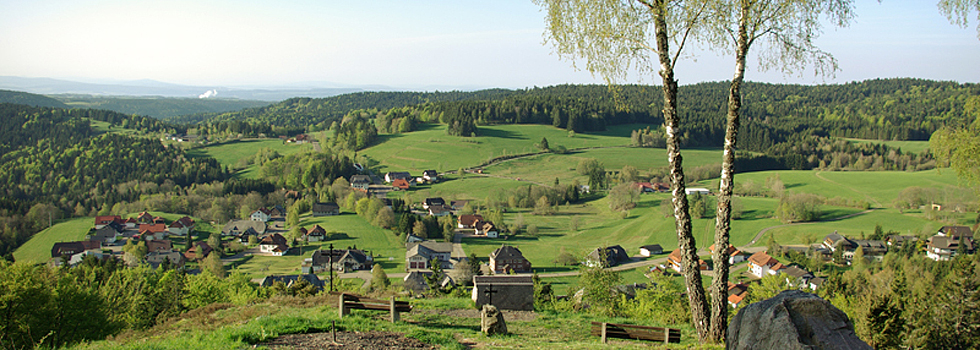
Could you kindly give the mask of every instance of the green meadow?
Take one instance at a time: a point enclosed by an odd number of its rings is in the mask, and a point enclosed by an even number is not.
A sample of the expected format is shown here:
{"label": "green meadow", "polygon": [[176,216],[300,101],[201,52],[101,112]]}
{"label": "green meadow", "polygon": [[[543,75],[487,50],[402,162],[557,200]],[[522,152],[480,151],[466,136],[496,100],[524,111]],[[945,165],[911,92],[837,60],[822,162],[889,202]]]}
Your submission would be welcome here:
{"label": "green meadow", "polygon": [[[240,159],[247,158],[255,155],[260,149],[267,148],[271,149],[282,155],[287,155],[300,152],[308,152],[313,150],[312,145],[308,143],[302,144],[285,143],[279,139],[251,139],[247,140],[238,140],[196,148],[188,150],[188,155],[192,157],[198,157],[209,156],[216,159],[221,165],[233,168],[237,165]],[[258,178],[258,166],[253,164],[237,172],[235,176],[246,178]]]}
{"label": "green meadow", "polygon": [[847,138],[848,141],[856,143],[867,143],[882,144],[892,148],[899,148],[905,153],[915,153],[917,154],[929,148],[929,141],[903,141],[881,140],[871,140],[865,139]]}
{"label": "green meadow", "polygon": [[39,232],[21,246],[13,253],[16,261],[21,262],[31,261],[35,263],[46,263],[51,257],[51,249],[54,244],[60,242],[67,242],[83,240],[88,232],[94,225],[94,218],[90,217],[79,217],[59,222],[46,229]]}
{"label": "green meadow", "polygon": [[628,146],[629,142],[629,125],[615,129],[616,136],[608,132],[601,134],[590,134],[578,133],[571,137],[567,131],[549,126],[539,125],[499,125],[479,127],[479,137],[460,137],[447,135],[445,125],[424,125],[421,130],[408,133],[378,136],[381,141],[357,154],[371,158],[370,166],[377,172],[400,171],[418,172],[428,169],[436,169],[440,171],[452,171],[464,167],[469,168],[480,164],[492,158],[501,156],[540,152],[536,145],[546,137],[551,148],[563,146],[569,149],[592,147]]}

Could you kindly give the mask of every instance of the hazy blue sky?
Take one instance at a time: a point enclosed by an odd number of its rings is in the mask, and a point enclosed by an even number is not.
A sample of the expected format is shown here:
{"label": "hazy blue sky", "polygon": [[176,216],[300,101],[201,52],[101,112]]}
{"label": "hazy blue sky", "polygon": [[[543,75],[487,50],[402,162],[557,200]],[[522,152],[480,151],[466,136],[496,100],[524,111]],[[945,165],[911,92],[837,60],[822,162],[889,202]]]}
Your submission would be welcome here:
{"label": "hazy blue sky", "polygon": [[[319,82],[360,85],[376,84],[415,89],[437,86],[518,88],[566,83],[592,83],[600,81],[552,55],[550,47],[542,44],[544,16],[530,1],[268,1],[248,0],[184,1],[53,0],[23,1],[0,0],[0,75],[95,80],[125,80],[150,79],[174,83],[213,86],[276,85],[294,84],[325,85]],[[858,0],[857,19],[848,29],[827,28],[818,43],[839,58],[841,69],[836,78],[818,79],[809,74],[785,77],[777,73],[748,72],[747,80],[780,83],[835,83],[882,77],[910,77],[980,83],[980,43],[973,22],[969,28],[954,27],[938,12],[934,0],[890,1]],[[731,60],[708,52],[679,64],[677,76],[681,84],[728,79],[732,75]],[[659,83],[647,77],[644,83]]]}

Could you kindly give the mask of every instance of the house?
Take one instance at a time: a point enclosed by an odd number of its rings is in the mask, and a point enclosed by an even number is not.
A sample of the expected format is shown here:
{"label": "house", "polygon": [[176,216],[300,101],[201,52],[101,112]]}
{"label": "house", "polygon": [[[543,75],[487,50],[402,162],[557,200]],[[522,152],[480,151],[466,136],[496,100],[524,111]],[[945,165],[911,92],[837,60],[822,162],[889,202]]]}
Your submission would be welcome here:
{"label": "house", "polygon": [[349,247],[347,249],[321,250],[314,251],[310,258],[305,258],[300,270],[304,273],[320,273],[329,271],[331,262],[333,262],[333,270],[340,273],[352,272],[358,270],[367,270],[373,268],[373,257],[360,250]]}
{"label": "house", "polygon": [[615,246],[603,247],[597,248],[587,255],[584,264],[590,267],[611,267],[630,260],[629,256],[621,246],[617,245]]}
{"label": "house", "polygon": [[302,274],[300,275],[275,275],[265,276],[260,283],[261,286],[266,287],[270,287],[278,283],[282,283],[286,288],[290,288],[301,280],[304,280],[318,290],[323,290],[324,286],[324,282],[315,275],[313,274]]}
{"label": "house", "polygon": [[[309,230],[304,233],[305,239],[309,242],[317,242],[322,241],[326,239],[326,230],[317,224],[313,228]],[[300,231],[305,230],[304,228]]]}
{"label": "house", "polygon": [[184,216],[170,224],[167,229],[170,233],[174,235],[183,236],[189,234],[194,228],[195,224],[194,220],[186,216]]}
{"label": "house", "polygon": [[[477,307],[481,307],[486,304],[490,304],[491,300],[493,305],[502,310],[517,310],[532,311],[534,306],[534,284],[532,276],[527,275],[515,276],[506,275],[502,276],[473,276],[474,287],[471,296]],[[490,294],[488,291],[494,291]]]}
{"label": "house", "polygon": [[748,285],[741,283],[736,283],[728,282],[728,304],[733,308],[738,308],[741,304],[744,299],[748,296]]}
{"label": "house", "polygon": [[792,265],[787,267],[781,271],[784,276],[786,281],[789,286],[796,288],[801,286],[805,287],[809,287],[809,281],[815,277],[812,273],[796,265]]}
{"label": "house", "polygon": [[447,207],[443,205],[433,205],[435,206],[430,206],[426,209],[428,209],[428,215],[430,216],[434,216],[438,217],[447,216],[451,214],[451,212],[448,207]]}
{"label": "house", "polygon": [[[677,272],[682,273],[683,269],[682,256],[679,248],[671,252],[668,256],[668,266]],[[708,270],[708,265],[703,259],[699,259],[699,270]]]}
{"label": "house", "polygon": [[138,230],[140,238],[146,240],[159,240],[163,239],[167,237],[168,228],[166,224],[140,224]]}
{"label": "house", "polygon": [[327,216],[340,215],[340,207],[336,203],[332,202],[317,202],[312,205],[312,214],[314,217]]}
{"label": "house", "polygon": [[185,258],[190,261],[201,260],[205,258],[211,253],[213,249],[206,242],[200,241],[195,241],[191,248],[187,250],[184,254]]}
{"label": "house", "polygon": [[430,182],[438,182],[439,178],[437,171],[433,170],[424,170],[423,173],[422,178],[427,181]]}
{"label": "house", "polygon": [[902,247],[906,243],[910,243],[914,244],[918,241],[918,237],[910,235],[890,235],[886,237],[886,242],[888,246]]}
{"label": "house", "polygon": [[274,233],[264,237],[259,244],[259,250],[263,253],[268,253],[274,256],[283,256],[288,250],[287,239],[278,233]]}
{"label": "house", "polygon": [[53,245],[51,251],[51,257],[55,258],[67,256],[69,257],[84,251],[94,250],[101,251],[101,242],[97,241],[74,241],[72,242],[58,242]]}
{"label": "house", "polygon": [[658,244],[653,244],[640,247],[640,255],[645,257],[649,257],[655,255],[663,254],[663,248]]}
{"label": "house", "polygon": [[748,258],[749,263],[748,265],[750,273],[761,278],[768,275],[777,275],[786,267],[770,256],[764,251],[759,251]]}
{"label": "house", "polygon": [[452,200],[454,201],[450,201],[450,206],[452,210],[457,212],[463,210],[464,208],[469,202],[468,200]]}
{"label": "house", "polygon": [[370,176],[366,175],[353,175],[350,181],[350,185],[352,188],[367,191],[371,183]]}
{"label": "house", "polygon": [[[111,245],[116,242],[120,232],[116,229],[109,225],[103,225],[103,227],[97,229],[89,236],[88,241],[98,241],[106,245]],[[112,223],[117,226],[119,224]]]}
{"label": "house", "polygon": [[476,235],[482,235],[488,238],[497,238],[499,235],[499,231],[492,221],[481,221],[476,222],[474,226]]}
{"label": "house", "polygon": [[[734,246],[730,244],[726,252],[726,255],[729,256],[729,264],[734,264],[739,263],[746,260],[745,254],[738,249]],[[715,248],[714,243],[709,248],[709,252],[713,252]]]}
{"label": "house", "polygon": [[[68,259],[68,265],[72,267],[76,266],[82,262],[84,258],[88,256],[92,256],[99,260],[103,259],[104,256],[102,252],[98,250],[87,250],[71,255]],[[55,261],[56,265],[59,263]]]}
{"label": "house", "polygon": [[633,186],[637,188],[642,192],[655,192],[654,188],[652,184],[648,182],[636,182],[632,184],[634,185]]}
{"label": "house", "polygon": [[526,259],[518,248],[507,245],[503,245],[489,254],[490,262],[490,267],[492,271],[497,274],[501,274],[511,272],[531,272],[531,263]]}
{"label": "house", "polygon": [[410,182],[414,182],[414,178],[407,172],[387,172],[384,177],[385,182],[391,183],[396,179],[402,179]]}
{"label": "house", "polygon": [[264,222],[246,220],[231,220],[222,227],[222,235],[229,236],[239,236],[250,229],[260,235],[264,235],[268,225]]}
{"label": "house", "polygon": [[968,254],[974,251],[973,239],[968,236],[954,236],[956,235],[946,236],[938,234],[929,238],[926,248],[927,257],[936,261],[948,261],[959,254],[962,251]]}
{"label": "house", "polygon": [[822,247],[829,249],[832,253],[842,249],[842,255],[846,261],[851,262],[856,251],[860,247],[863,251],[865,258],[870,258],[880,260],[888,250],[888,246],[884,241],[874,240],[853,240],[840,235],[835,232],[826,236],[822,243]]}
{"label": "house", "polygon": [[403,179],[396,179],[391,182],[391,186],[397,188],[401,190],[406,190],[410,189],[411,185],[407,180]]}
{"label": "house", "polygon": [[418,293],[423,292],[429,289],[426,279],[427,276],[431,276],[433,273],[429,271],[416,271],[418,270],[408,272],[403,279],[403,287],[408,291]]}
{"label": "house", "polygon": [[468,214],[459,216],[457,221],[458,223],[457,227],[461,229],[473,228],[477,221],[482,221],[483,219],[482,215],[476,214]]}
{"label": "house", "polygon": [[262,235],[251,227],[250,227],[235,237],[243,244],[247,244],[251,241],[251,237],[255,237],[257,242]]}
{"label": "house", "polygon": [[444,199],[440,197],[435,197],[431,198],[426,198],[423,203],[423,208],[425,209],[429,209],[430,207],[437,206],[445,206],[446,203]]}
{"label": "house", "polygon": [[117,215],[112,216],[96,216],[95,221],[95,228],[100,229],[107,225],[111,223],[122,221],[121,217]]}
{"label": "house", "polygon": [[669,183],[659,182],[655,182],[657,183],[652,183],[652,186],[656,192],[669,192],[671,187]]}
{"label": "house", "polygon": [[943,226],[937,233],[936,235],[946,237],[950,237],[957,240],[963,236],[971,238],[973,237],[973,233],[970,227],[964,226]]}
{"label": "house", "polygon": [[131,217],[121,221],[116,221],[119,223],[126,229],[134,229],[137,227],[138,223],[136,219]]}
{"label": "house", "polygon": [[425,240],[424,238],[420,237],[410,233],[410,234],[407,235],[406,239],[406,243],[412,243],[421,242]]}
{"label": "house", "polygon": [[250,214],[250,220],[254,221],[263,222],[268,222],[271,218],[271,211],[264,208],[261,208],[254,211]]}
{"label": "house", "polygon": [[453,250],[452,243],[446,242],[425,241],[416,243],[407,243],[406,264],[407,269],[430,269],[430,262],[434,259],[438,260],[443,269],[452,269],[454,265],[453,259],[451,259],[451,254]]}
{"label": "house", "polygon": [[709,190],[705,188],[686,188],[685,191],[686,195],[698,194],[701,195],[710,195],[710,190]]}
{"label": "house", "polygon": [[187,259],[180,252],[171,250],[170,251],[154,252],[150,252],[145,256],[146,261],[152,268],[157,269],[165,260],[169,260],[174,268],[178,269],[183,267]]}
{"label": "house", "polygon": [[152,215],[145,211],[137,215],[136,220],[138,224],[152,224],[153,222],[153,217]]}
{"label": "house", "polygon": [[275,219],[280,218],[285,218],[287,214],[287,210],[281,205],[278,205],[278,204],[268,209],[270,213],[271,218]]}
{"label": "house", "polygon": [[151,241],[147,241],[146,244],[148,252],[165,252],[173,250],[172,242],[169,240],[153,240]]}

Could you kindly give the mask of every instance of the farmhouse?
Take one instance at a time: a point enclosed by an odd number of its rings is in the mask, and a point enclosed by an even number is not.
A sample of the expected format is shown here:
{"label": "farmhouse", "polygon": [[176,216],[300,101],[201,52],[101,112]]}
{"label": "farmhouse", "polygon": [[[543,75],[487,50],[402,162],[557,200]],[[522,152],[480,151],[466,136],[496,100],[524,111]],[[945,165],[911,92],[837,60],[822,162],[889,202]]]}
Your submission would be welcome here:
{"label": "farmhouse", "polygon": [[116,242],[120,232],[112,226],[106,225],[102,227],[97,229],[89,236],[88,241],[97,241],[103,244],[107,245],[111,245]]}
{"label": "farmhouse", "polygon": [[499,235],[498,229],[493,222],[480,220],[474,224],[475,234],[485,236],[488,238],[497,238]]}
{"label": "farmhouse", "polygon": [[[725,255],[729,256],[729,264],[735,264],[740,262],[745,261],[746,257],[745,254],[738,249],[734,245],[729,245]],[[708,250],[714,252],[715,246],[713,243]]]}
{"label": "farmhouse", "polygon": [[186,216],[174,221],[167,229],[171,234],[180,236],[184,236],[194,230],[195,224],[194,220],[189,217]]}
{"label": "farmhouse", "polygon": [[146,242],[146,246],[149,252],[158,252],[156,253],[172,251],[173,249],[172,242],[169,240],[154,240]]}
{"label": "farmhouse", "polygon": [[653,244],[640,247],[640,255],[645,257],[649,257],[655,255],[663,254],[663,248],[658,244]]}
{"label": "farmhouse", "polygon": [[317,202],[312,205],[312,215],[315,217],[327,216],[338,215],[340,214],[340,207],[336,203],[332,202]]}
{"label": "farmhouse", "polygon": [[286,238],[281,235],[277,233],[273,233],[264,237],[259,244],[260,252],[267,253],[271,254],[273,256],[282,256],[288,251],[288,247]]}
{"label": "farmhouse", "polygon": [[268,222],[271,218],[271,211],[264,208],[261,208],[254,211],[250,214],[250,219],[253,221],[264,222]]}
{"label": "farmhouse", "polygon": [[[309,242],[317,242],[325,240],[326,236],[326,230],[317,224],[313,228],[309,230],[304,233],[305,239]],[[301,229],[304,230],[306,229]]]}
{"label": "farmhouse", "polygon": [[96,216],[95,221],[95,228],[100,229],[109,224],[112,223],[118,222],[122,220],[120,216],[117,215],[113,216]]}
{"label": "farmhouse", "polygon": [[167,260],[169,260],[173,267],[178,269],[183,267],[187,259],[179,251],[168,250],[170,251],[152,252],[147,253],[145,260],[152,268],[156,269]]}
{"label": "farmhouse", "polygon": [[385,174],[385,182],[391,183],[396,179],[402,179],[410,182],[414,182],[414,178],[407,172],[389,172]]}
{"label": "farmhouse", "polygon": [[938,234],[929,238],[926,248],[927,257],[936,261],[948,261],[962,252],[969,254],[974,251],[973,239],[967,236],[943,236]]}
{"label": "farmhouse", "polygon": [[300,270],[304,273],[320,273],[328,271],[332,260],[334,272],[343,273],[369,269],[373,266],[373,257],[360,250],[348,247],[347,249],[321,250],[314,251],[310,258],[305,258]]}
{"label": "farmhouse", "polygon": [[[679,273],[683,273],[682,256],[679,248],[671,252],[668,257],[668,263],[669,267]],[[703,260],[699,258],[699,270],[708,270],[708,264]]]}
{"label": "farmhouse", "polygon": [[187,260],[192,261],[200,260],[205,258],[211,253],[213,249],[206,242],[200,241],[195,241],[192,247],[185,252],[184,255]]}
{"label": "farmhouse", "polygon": [[423,173],[422,178],[429,182],[438,182],[439,180],[439,176],[436,170],[424,170]]}
{"label": "farmhouse", "polygon": [[754,254],[748,258],[749,264],[749,272],[756,276],[761,278],[768,275],[777,275],[786,267],[770,256],[765,251],[761,251]]}
{"label": "farmhouse", "polygon": [[935,234],[944,237],[950,237],[957,240],[961,237],[968,237],[972,238],[973,234],[972,230],[966,226],[944,226]]}
{"label": "farmhouse", "polygon": [[834,253],[838,250],[842,250],[842,255],[849,263],[852,259],[859,246],[863,251],[865,258],[871,258],[880,260],[886,252],[887,254],[888,246],[884,241],[874,240],[853,240],[840,235],[835,232],[826,236],[821,245]]}
{"label": "farmhouse", "polygon": [[433,205],[435,206],[430,206],[426,209],[428,209],[428,215],[438,217],[447,216],[451,214],[451,212],[448,207],[447,207],[443,205]]}
{"label": "farmhouse", "polygon": [[733,308],[737,308],[748,295],[748,286],[745,284],[728,282],[728,304]]}
{"label": "farmhouse", "polygon": [[423,203],[423,208],[425,209],[429,209],[430,207],[437,206],[445,206],[446,203],[444,199],[440,197],[435,197],[431,198],[426,198]]}
{"label": "farmhouse", "polygon": [[371,183],[370,176],[366,175],[353,175],[350,181],[350,185],[352,188],[367,191]]}
{"label": "farmhouse", "polygon": [[490,268],[497,274],[501,274],[511,272],[531,272],[531,263],[526,259],[518,248],[506,245],[500,247],[489,254],[490,262]]}
{"label": "farmhouse", "polygon": [[467,215],[462,215],[458,217],[458,221],[457,227],[462,229],[473,228],[477,222],[483,220],[482,215],[476,214],[469,214]]}
{"label": "farmhouse", "polygon": [[792,265],[782,270],[782,273],[785,277],[786,282],[790,287],[808,286],[810,285],[810,281],[815,277],[812,273],[796,265]]}
{"label": "farmhouse", "polygon": [[430,269],[430,263],[434,258],[438,261],[443,269],[452,269],[456,263],[456,259],[451,259],[451,254],[453,250],[452,243],[446,242],[425,241],[416,243],[407,243],[406,262],[406,268],[410,270],[413,269]]}
{"label": "farmhouse", "polygon": [[403,179],[395,179],[391,182],[391,186],[396,188],[400,190],[406,190],[410,189],[411,185],[407,180]]}
{"label": "farmhouse", "polygon": [[597,248],[587,255],[584,264],[590,267],[594,267],[598,266],[603,267],[608,267],[615,266],[621,263],[629,261],[629,257],[625,250],[621,246],[617,245],[615,246],[603,247]]}
{"label": "farmhouse", "polygon": [[94,250],[101,251],[101,242],[95,241],[75,241],[73,242],[61,242],[53,244],[51,251],[51,257],[56,258],[66,256],[71,256],[85,251]]}

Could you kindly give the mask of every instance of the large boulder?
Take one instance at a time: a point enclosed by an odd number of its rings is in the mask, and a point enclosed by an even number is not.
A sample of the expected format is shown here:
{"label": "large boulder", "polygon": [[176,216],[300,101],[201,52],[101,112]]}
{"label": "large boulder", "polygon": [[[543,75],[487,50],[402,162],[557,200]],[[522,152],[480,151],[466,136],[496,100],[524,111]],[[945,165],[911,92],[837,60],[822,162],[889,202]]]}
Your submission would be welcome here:
{"label": "large boulder", "polygon": [[808,349],[873,349],[858,338],[854,331],[853,323],[849,320],[846,314],[818,296],[795,290],[782,291],[775,297],[750,305],[743,309],[734,317],[729,325],[726,342],[726,349],[781,349],[785,350]]}
{"label": "large boulder", "polygon": [[504,335],[508,333],[504,318],[501,312],[493,305],[483,305],[481,312],[481,331],[489,336],[497,334]]}

